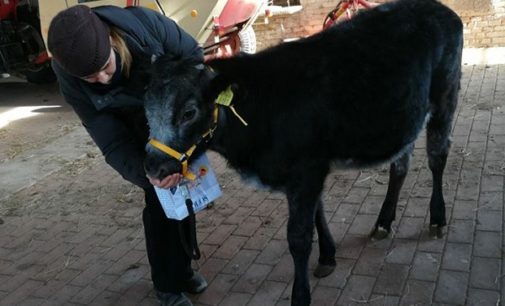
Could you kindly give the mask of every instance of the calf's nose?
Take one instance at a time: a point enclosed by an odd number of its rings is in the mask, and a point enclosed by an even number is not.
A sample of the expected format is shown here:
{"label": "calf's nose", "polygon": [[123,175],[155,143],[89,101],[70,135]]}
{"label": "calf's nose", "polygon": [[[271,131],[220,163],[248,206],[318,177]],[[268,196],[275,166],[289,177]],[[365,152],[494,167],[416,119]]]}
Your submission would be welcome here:
{"label": "calf's nose", "polygon": [[144,167],[147,175],[153,178],[156,178],[161,180],[166,177],[174,173],[181,172],[182,168],[179,162],[172,158],[164,160],[150,156],[147,156],[144,162]]}

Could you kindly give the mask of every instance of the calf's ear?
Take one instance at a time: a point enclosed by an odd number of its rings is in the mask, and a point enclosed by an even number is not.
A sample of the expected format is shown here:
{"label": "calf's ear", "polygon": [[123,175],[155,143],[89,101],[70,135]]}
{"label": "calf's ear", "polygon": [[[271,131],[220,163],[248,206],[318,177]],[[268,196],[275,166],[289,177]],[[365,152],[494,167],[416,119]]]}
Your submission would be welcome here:
{"label": "calf's ear", "polygon": [[213,78],[212,78],[208,84],[206,91],[206,100],[213,102],[214,102],[219,95],[219,94],[225,90],[230,86],[235,87],[234,84],[226,75],[222,74],[218,74]]}
{"label": "calf's ear", "polygon": [[124,91],[129,94],[136,95],[142,95],[146,93],[147,88],[150,83],[153,72],[153,68],[149,58],[145,57],[136,58],[131,67],[129,72],[129,76],[124,86]]}

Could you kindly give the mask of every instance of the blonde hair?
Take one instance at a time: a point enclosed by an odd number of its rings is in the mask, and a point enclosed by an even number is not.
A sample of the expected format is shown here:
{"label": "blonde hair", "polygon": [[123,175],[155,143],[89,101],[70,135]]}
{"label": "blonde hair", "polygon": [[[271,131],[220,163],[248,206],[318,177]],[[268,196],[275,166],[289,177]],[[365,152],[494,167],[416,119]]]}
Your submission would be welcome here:
{"label": "blonde hair", "polygon": [[111,43],[114,50],[120,55],[121,61],[122,72],[125,77],[129,77],[131,67],[132,63],[132,56],[126,44],[121,31],[117,28],[111,26],[110,32],[110,36],[112,41]]}

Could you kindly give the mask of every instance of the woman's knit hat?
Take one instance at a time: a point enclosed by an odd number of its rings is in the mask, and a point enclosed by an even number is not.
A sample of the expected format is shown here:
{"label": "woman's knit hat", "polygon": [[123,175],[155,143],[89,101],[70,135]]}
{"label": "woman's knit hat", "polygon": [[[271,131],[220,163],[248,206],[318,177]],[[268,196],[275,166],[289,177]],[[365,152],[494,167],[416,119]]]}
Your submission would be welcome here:
{"label": "woman's knit hat", "polygon": [[98,17],[89,7],[82,5],[77,5],[60,12],[51,21],[48,33],[48,48],[54,59],[59,64],[69,73],[78,77],[82,77],[90,75],[99,71],[106,63],[109,58],[111,50],[111,45],[109,36],[110,32],[109,26]]}

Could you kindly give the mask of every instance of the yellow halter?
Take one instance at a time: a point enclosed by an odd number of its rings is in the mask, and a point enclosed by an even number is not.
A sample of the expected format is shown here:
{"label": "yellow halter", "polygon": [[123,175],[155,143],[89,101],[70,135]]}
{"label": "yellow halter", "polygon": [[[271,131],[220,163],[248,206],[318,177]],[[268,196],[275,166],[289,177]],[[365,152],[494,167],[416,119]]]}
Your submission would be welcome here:
{"label": "yellow halter", "polygon": [[227,89],[220,93],[215,102],[216,104],[214,110],[214,122],[212,127],[208,131],[204,133],[199,141],[195,144],[190,147],[185,153],[181,153],[162,143],[155,139],[150,139],[148,143],[170,156],[178,160],[182,165],[182,173],[184,177],[190,180],[194,180],[197,176],[189,171],[188,170],[188,161],[194,151],[201,142],[205,140],[208,141],[212,137],[215,130],[217,126],[218,116],[218,105],[229,107],[237,118],[246,126],[248,125],[246,121],[238,114],[231,103],[233,98],[233,92],[230,86]]}

